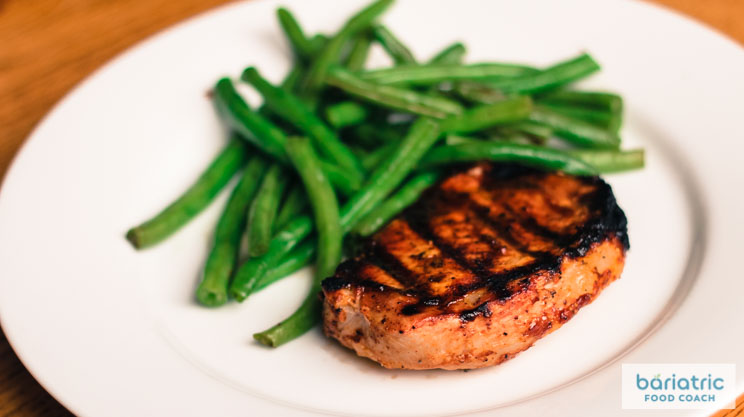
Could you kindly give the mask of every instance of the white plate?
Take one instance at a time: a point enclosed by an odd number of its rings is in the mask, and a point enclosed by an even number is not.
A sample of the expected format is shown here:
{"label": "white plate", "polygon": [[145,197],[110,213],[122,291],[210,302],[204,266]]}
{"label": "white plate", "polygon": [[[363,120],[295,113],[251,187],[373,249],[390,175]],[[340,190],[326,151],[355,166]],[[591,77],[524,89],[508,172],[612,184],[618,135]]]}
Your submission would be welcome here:
{"label": "white plate", "polygon": [[[645,146],[649,165],[644,171],[608,177],[630,221],[631,250],[623,277],[561,329],[502,366],[465,373],[388,371],[350,353],[315,331],[275,351],[252,343],[251,334],[281,319],[295,308],[308,287],[308,273],[300,273],[242,303],[211,311],[195,305],[193,294],[220,204],[216,204],[167,243],[138,254],[123,240],[125,229],[151,215],[183,189],[222,145],[224,136],[205,93],[220,74],[237,75],[244,66],[254,63],[273,80],[279,80],[288,66],[288,51],[274,21],[275,0],[225,6],[163,33],[114,60],[68,95],[34,132],[8,173],[0,201],[0,315],[6,335],[30,372],[71,411],[87,416],[204,415],[457,415],[499,409],[500,415],[548,414],[620,415],[620,362],[711,362],[744,363],[741,253],[744,134],[741,128],[744,54],[738,46],[707,29],[669,12],[637,2],[429,2],[401,0],[384,19],[423,58],[455,39],[467,43],[470,61],[505,60],[545,65],[587,49],[605,68],[585,85],[619,91],[627,100],[626,146]],[[332,31],[361,1],[287,1],[310,31]],[[378,50],[374,60],[384,62]]]}

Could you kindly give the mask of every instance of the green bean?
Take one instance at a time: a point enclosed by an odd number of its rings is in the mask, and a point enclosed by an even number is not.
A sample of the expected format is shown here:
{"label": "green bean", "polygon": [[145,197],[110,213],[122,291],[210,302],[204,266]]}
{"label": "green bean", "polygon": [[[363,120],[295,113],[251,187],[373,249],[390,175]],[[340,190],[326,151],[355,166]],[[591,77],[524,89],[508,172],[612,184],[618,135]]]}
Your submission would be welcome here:
{"label": "green bean", "polygon": [[328,41],[328,37],[323,34],[315,34],[310,40],[312,51],[312,56],[317,55],[322,49]]}
{"label": "green bean", "polygon": [[321,166],[325,174],[336,190],[343,196],[348,197],[352,195],[360,189],[364,181],[363,177],[354,176],[350,175],[346,170],[336,165],[321,160]]}
{"label": "green bean", "polygon": [[396,64],[415,64],[416,60],[409,48],[404,45],[385,25],[376,25],[373,29],[373,33],[375,38]]}
{"label": "green bean", "polygon": [[510,129],[505,127],[503,128],[496,129],[487,136],[485,140],[498,142],[531,145],[538,145],[542,146],[545,144],[542,140],[517,129]]}
{"label": "green bean", "polygon": [[388,143],[382,145],[378,147],[360,159],[365,169],[372,170],[379,165],[392,154],[397,147],[399,143]]}
{"label": "green bean", "polygon": [[313,56],[313,46],[310,40],[305,35],[301,27],[290,11],[282,7],[281,7],[276,10],[278,20],[287,38],[291,48],[299,60],[306,60]]}
{"label": "green bean", "polygon": [[520,131],[540,140],[542,142],[544,142],[551,138],[553,134],[553,129],[547,126],[526,120],[513,124],[515,125],[511,126]]}
{"label": "green bean", "polygon": [[530,98],[526,96],[516,96],[506,100],[492,104],[478,106],[467,110],[462,114],[448,117],[441,122],[441,128],[443,132],[458,133],[467,133],[481,130],[501,124],[510,123],[526,119],[529,116],[532,109],[532,102]]}
{"label": "green bean", "polygon": [[297,183],[292,186],[287,193],[282,203],[274,223],[274,233],[277,233],[289,224],[291,220],[297,216],[302,215],[308,203],[304,188],[301,184]]}
{"label": "green bean", "polygon": [[550,103],[539,103],[542,107],[569,117],[587,122],[598,127],[614,132],[618,132],[621,125],[621,115],[618,113],[611,113],[611,112],[586,108],[562,105],[558,105]]}
{"label": "green bean", "polygon": [[534,139],[527,135],[516,130],[512,131],[504,131],[503,129],[499,129],[486,138],[455,135],[450,134],[445,137],[445,145],[454,145],[474,143],[483,143],[487,141],[493,141],[501,143],[510,143],[530,145],[535,145]]}
{"label": "green bean", "polygon": [[548,126],[554,130],[556,135],[569,142],[579,147],[594,148],[610,148],[615,149],[619,147],[620,143],[620,139],[617,133],[602,129],[586,122],[568,117],[539,106],[535,106],[530,117],[531,121]]}
{"label": "green bean", "polygon": [[305,267],[312,261],[315,256],[316,248],[316,242],[313,240],[306,240],[295,248],[288,254],[282,260],[277,266],[269,270],[256,285],[254,292],[257,292]]}
{"label": "green bean", "polygon": [[549,103],[557,105],[579,106],[621,114],[623,110],[623,99],[617,94],[605,92],[564,90],[558,90],[549,92],[540,98],[541,103]]}
{"label": "green bean", "polygon": [[539,72],[533,68],[516,64],[492,63],[480,63],[467,65],[455,64],[437,64],[403,65],[366,71],[360,75],[362,79],[382,85],[409,85],[422,86],[465,80],[486,80],[509,79]]}
{"label": "green bean", "polygon": [[282,82],[280,86],[283,89],[287,91],[294,91],[296,87],[301,79],[303,74],[302,67],[296,64],[287,74]]}
{"label": "green bean", "polygon": [[126,232],[126,238],[135,248],[140,249],[150,247],[169,237],[203,210],[225,186],[244,163],[247,156],[246,147],[243,141],[233,136],[228,144],[194,183],[178,198],[154,217]]}
{"label": "green bean", "polygon": [[404,209],[416,201],[423,192],[431,186],[435,184],[439,177],[439,173],[435,172],[424,172],[413,177],[398,190],[359,222],[354,229],[356,233],[362,236],[368,236],[376,232],[376,231]]}
{"label": "green bean", "polygon": [[492,104],[504,100],[507,96],[504,92],[484,84],[475,82],[461,81],[456,84],[453,88],[453,92],[462,98],[473,103]]}
{"label": "green bean", "polygon": [[264,117],[252,110],[236,90],[231,80],[227,78],[222,78],[217,83],[214,89],[214,102],[219,114],[230,128],[238,133],[243,138],[268,154],[283,162],[289,162],[283,147],[286,142],[286,137],[282,131]]}
{"label": "green bean", "polygon": [[247,232],[249,245],[248,250],[249,254],[254,257],[263,255],[267,250],[272,237],[273,227],[280,200],[288,181],[288,176],[284,169],[278,164],[274,164],[268,170],[262,181],[255,198],[247,214],[248,221],[247,223],[248,227]]}
{"label": "green bean", "polygon": [[362,217],[366,215],[393,190],[398,186],[413,169],[426,152],[432,147],[440,135],[439,123],[429,118],[419,118],[414,123],[405,137],[398,146],[373,172],[361,190],[349,199],[341,213],[341,222],[344,232],[348,232]]}
{"label": "green bean", "polygon": [[611,173],[644,168],[644,149],[638,149],[625,151],[607,150],[591,150],[577,149],[567,151],[572,155],[582,160],[595,168],[601,173]]}
{"label": "green bean", "polygon": [[446,65],[448,64],[452,65],[461,63],[466,52],[466,47],[460,42],[455,42],[444,49],[435,55],[429,62],[431,64],[442,64]]}
{"label": "green bean", "polygon": [[[437,122],[427,118],[419,118],[411,127],[408,133],[392,154],[375,169],[361,190],[349,199],[341,209],[341,225],[345,235],[359,220],[373,209],[406,177],[428,149],[435,143],[439,136],[439,127]],[[279,264],[283,257],[312,232],[313,224],[309,216],[301,216],[296,218],[272,239],[269,249],[263,256],[249,259],[241,265],[229,290],[230,295],[238,301],[245,300],[261,280],[267,271]]]}
{"label": "green bean", "polygon": [[365,32],[356,37],[346,62],[346,68],[352,71],[359,71],[364,69],[372,42],[372,38],[371,34]]}
{"label": "green bean", "polygon": [[325,109],[326,119],[334,128],[338,129],[359,124],[368,118],[368,111],[366,107],[354,101],[344,101],[330,106]]}
{"label": "green bean", "polygon": [[268,107],[277,114],[305,133],[313,140],[316,147],[323,155],[329,158],[335,163],[347,170],[347,175],[361,179],[365,174],[359,162],[351,152],[338,138],[335,133],[322,122],[301,100],[283,89],[273,86],[261,76],[255,68],[249,67],[243,72],[242,79],[249,83],[261,93]]}
{"label": "green bean", "polygon": [[527,120],[504,126],[497,128],[496,136],[506,139],[513,142],[544,145],[553,135],[553,129],[545,125],[540,124]]}
{"label": "green bean", "polygon": [[342,240],[342,230],[340,224],[338,204],[330,184],[323,174],[318,160],[308,139],[304,138],[290,138],[287,144],[287,151],[305,186],[313,210],[317,233],[317,242],[316,271],[311,290],[301,306],[287,319],[265,331],[253,335],[256,340],[271,347],[276,347],[302,335],[316,324],[321,306],[321,302],[318,296],[321,280],[333,274],[341,258]]}
{"label": "green bean", "polygon": [[213,245],[206,262],[202,280],[196,291],[196,298],[202,305],[214,307],[224,304],[227,300],[227,291],[230,278],[236,265],[242,234],[245,227],[246,212],[253,198],[266,169],[267,164],[261,156],[254,156],[246,165],[239,182],[232,192],[230,197],[217,224]]}
{"label": "green bean", "polygon": [[309,216],[303,215],[297,217],[293,220],[278,233],[274,237],[270,242],[268,251],[262,256],[251,258],[244,262],[239,268],[229,289],[229,294],[235,299],[240,302],[244,301],[253,291],[258,282],[261,280],[268,270],[279,264],[283,258],[313,230],[313,223]]}
{"label": "green bean", "polygon": [[456,145],[472,143],[481,143],[485,141],[483,139],[453,134],[447,134],[443,143],[448,146],[451,145]]}
{"label": "green bean", "polygon": [[440,97],[432,96],[397,87],[380,85],[361,79],[350,72],[339,67],[335,67],[330,70],[326,79],[327,83],[361,99],[403,112],[438,118],[443,118],[450,115],[462,113],[463,109],[460,103]]}
{"label": "green bean", "polygon": [[[292,67],[287,73],[282,81],[280,85],[281,88],[289,92],[294,91],[302,77],[303,73],[303,67],[298,64]],[[263,104],[258,108],[257,112],[268,120],[269,120],[276,115],[264,104]]]}
{"label": "green bean", "polygon": [[[362,146],[373,149],[383,144],[395,142],[399,142],[405,134],[405,131],[401,131],[398,126],[392,126],[388,124],[381,125],[378,123],[365,123],[354,127],[348,137]],[[368,170],[363,162],[362,163],[363,167]]]}
{"label": "green bean", "polygon": [[[339,259],[341,236],[357,223],[360,218],[366,215],[404,179],[416,164],[421,156],[433,145],[439,135],[438,124],[430,119],[421,118],[413,125],[410,132],[392,157],[374,172],[368,184],[345,205],[346,210],[342,210],[339,226],[342,232],[337,235],[338,239]],[[324,249],[323,242],[319,238],[318,260],[317,265],[321,272],[317,274],[311,292],[297,311],[287,319],[268,330],[254,335],[255,339],[264,344],[275,347],[287,342],[301,335],[311,328],[319,320],[321,303],[316,292],[320,290],[320,280],[334,271],[335,264],[321,262],[321,254]],[[316,217],[327,210],[324,200],[329,197],[325,196],[321,198],[310,197],[315,207]],[[320,235],[322,228],[320,218],[316,218]],[[307,181],[308,193],[312,192]],[[303,180],[308,181],[302,172]]]}
{"label": "green bean", "polygon": [[[229,126],[251,143],[284,164],[288,163],[288,158],[284,149],[287,139],[282,130],[277,127],[263,116],[251,110],[243,99],[237,92],[229,79],[225,78],[219,81],[215,90],[215,102],[218,110]],[[354,191],[355,187],[363,181],[363,177],[347,172],[343,175],[335,175],[338,170],[330,164],[323,164],[324,168],[332,169],[334,172],[327,173],[332,183],[345,195]]]}
{"label": "green bean", "polygon": [[[320,166],[320,162],[310,144],[309,139],[296,137],[288,141],[287,151],[303,183],[313,211],[318,240],[318,250],[316,262],[316,277],[315,281],[319,288],[321,280],[333,274],[341,258],[342,240],[343,235],[340,223],[339,206],[332,188]],[[316,294],[312,294],[313,298],[317,299]]]}
{"label": "green bean", "polygon": [[560,170],[570,174],[583,175],[596,175],[596,169],[581,160],[564,151],[539,146],[499,142],[484,141],[480,143],[468,143],[457,145],[440,146],[433,149],[421,160],[421,167],[425,168],[458,162],[469,162],[483,160],[510,162],[518,162],[544,169]]}
{"label": "green bean", "polygon": [[350,19],[346,23],[325,45],[313,61],[309,69],[303,85],[304,92],[315,93],[322,85],[329,70],[334,64],[338,63],[342,50],[346,43],[356,35],[370,27],[376,18],[392,4],[393,0],[377,0],[356,14]]}
{"label": "green bean", "polygon": [[490,86],[495,89],[499,90],[506,94],[514,93],[527,94],[539,92],[559,87],[570,83],[585,77],[599,70],[599,66],[593,58],[587,54],[583,54],[575,58],[560,63],[538,72],[510,78],[504,78],[486,82]]}

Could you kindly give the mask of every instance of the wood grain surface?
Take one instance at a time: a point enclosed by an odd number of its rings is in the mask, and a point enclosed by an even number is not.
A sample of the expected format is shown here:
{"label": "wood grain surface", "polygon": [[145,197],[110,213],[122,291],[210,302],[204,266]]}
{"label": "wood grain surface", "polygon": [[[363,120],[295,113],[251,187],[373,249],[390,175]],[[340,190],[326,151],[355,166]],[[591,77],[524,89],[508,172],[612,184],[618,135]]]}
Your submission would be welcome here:
{"label": "wood grain surface", "polygon": [[[66,92],[97,68],[134,43],[168,26],[226,1],[219,0],[0,0],[0,180],[2,179],[11,160],[34,126]],[[56,402],[28,373],[13,352],[4,335],[0,332],[0,416],[70,416],[69,412]],[[744,44],[744,0],[654,0],[659,3],[700,20]],[[738,410],[722,411],[716,417],[732,417],[744,411],[744,395],[737,400]]]}

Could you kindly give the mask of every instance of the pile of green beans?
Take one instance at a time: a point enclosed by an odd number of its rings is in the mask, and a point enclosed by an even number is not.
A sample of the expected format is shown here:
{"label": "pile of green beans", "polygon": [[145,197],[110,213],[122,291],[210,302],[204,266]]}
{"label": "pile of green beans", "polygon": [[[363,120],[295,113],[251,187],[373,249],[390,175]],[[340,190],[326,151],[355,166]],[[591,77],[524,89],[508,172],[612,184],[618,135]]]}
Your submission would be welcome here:
{"label": "pile of green beans", "polygon": [[[573,84],[597,72],[601,67],[587,52],[545,68],[510,62],[463,63],[467,49],[461,41],[445,46],[429,60],[418,60],[409,46],[378,18],[394,0],[377,0],[353,16],[334,34],[307,34],[296,17],[286,8],[277,9],[277,18],[293,56],[294,65],[279,85],[271,82],[252,66],[245,69],[239,79],[220,78],[211,93],[218,118],[231,133],[229,141],[190,188],[154,217],[126,232],[126,237],[136,249],[149,248],[166,239],[205,209],[236,175],[232,192],[219,218],[196,293],[197,303],[214,308],[233,300],[240,302],[315,261],[315,273],[310,291],[293,315],[253,337],[260,343],[275,347],[301,336],[320,320],[322,280],[333,275],[343,256],[343,240],[350,234],[365,237],[374,234],[454,168],[480,161],[524,164],[541,170],[556,170],[575,175],[596,175],[644,168],[644,149],[620,150],[624,103],[618,94],[602,91],[582,91]],[[374,43],[389,55],[391,66],[367,69],[368,54]],[[263,96],[263,106],[253,109],[237,90],[235,82],[244,82]]]}

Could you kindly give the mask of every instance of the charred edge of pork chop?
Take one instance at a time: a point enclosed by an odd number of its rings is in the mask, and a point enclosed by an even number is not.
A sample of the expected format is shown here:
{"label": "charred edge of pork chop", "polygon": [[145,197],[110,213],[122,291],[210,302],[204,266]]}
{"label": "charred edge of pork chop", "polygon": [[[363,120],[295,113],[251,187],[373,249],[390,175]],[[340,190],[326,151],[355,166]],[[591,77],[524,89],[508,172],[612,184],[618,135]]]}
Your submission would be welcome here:
{"label": "charred edge of pork chop", "polygon": [[323,282],[325,332],[356,352],[391,368],[426,369],[461,369],[488,366],[507,360],[568,320],[621,273],[628,244],[625,215],[617,205],[609,185],[597,177],[572,177],[559,174],[546,174],[518,166],[481,164],[463,173],[453,175],[431,189],[413,206],[370,239],[364,252],[340,266],[335,276]]}

